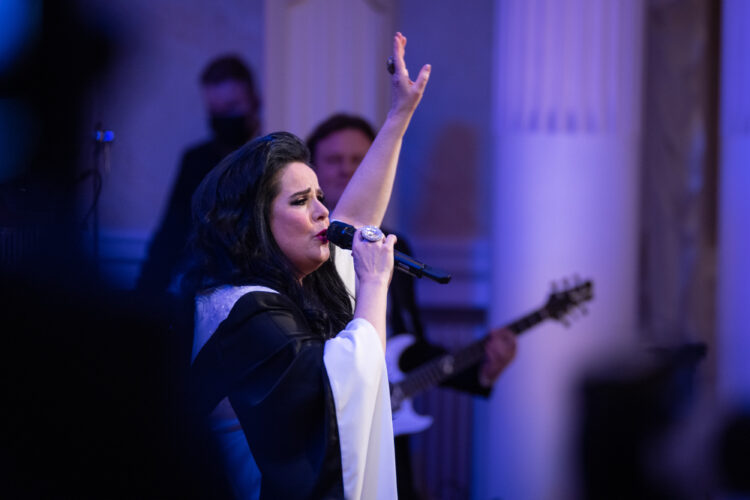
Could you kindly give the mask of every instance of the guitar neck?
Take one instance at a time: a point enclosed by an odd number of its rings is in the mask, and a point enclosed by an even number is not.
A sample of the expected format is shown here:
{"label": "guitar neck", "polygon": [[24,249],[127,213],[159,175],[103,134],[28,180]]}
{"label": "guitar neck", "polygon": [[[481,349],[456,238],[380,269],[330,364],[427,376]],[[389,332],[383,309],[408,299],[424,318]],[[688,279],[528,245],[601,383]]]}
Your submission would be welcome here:
{"label": "guitar neck", "polygon": [[[482,338],[453,353],[447,354],[427,363],[412,371],[398,384],[405,398],[410,397],[457,374],[478,363],[484,358],[485,344],[490,335],[486,335]],[[506,328],[519,335],[540,323],[549,317],[546,307],[541,308],[530,313],[507,325]]]}

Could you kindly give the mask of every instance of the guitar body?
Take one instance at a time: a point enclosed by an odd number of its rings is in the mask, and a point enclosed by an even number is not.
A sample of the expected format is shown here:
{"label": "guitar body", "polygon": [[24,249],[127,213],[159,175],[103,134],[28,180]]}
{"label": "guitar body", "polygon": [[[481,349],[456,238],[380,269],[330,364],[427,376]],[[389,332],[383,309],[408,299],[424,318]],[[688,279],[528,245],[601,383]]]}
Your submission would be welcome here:
{"label": "guitar body", "polygon": [[394,436],[417,433],[427,429],[433,423],[433,418],[429,416],[419,415],[414,409],[410,399],[404,399],[398,410],[393,412],[393,428]]}
{"label": "guitar body", "polygon": [[[432,417],[419,415],[414,409],[410,398],[400,398],[395,390],[392,394],[392,402],[394,402],[392,413],[393,423],[393,431],[395,436],[420,432],[428,428],[434,422]],[[388,339],[386,347],[386,363],[389,381],[392,385],[402,381],[406,377],[399,367],[399,360],[404,351],[414,344],[416,340],[411,334],[401,334]]]}

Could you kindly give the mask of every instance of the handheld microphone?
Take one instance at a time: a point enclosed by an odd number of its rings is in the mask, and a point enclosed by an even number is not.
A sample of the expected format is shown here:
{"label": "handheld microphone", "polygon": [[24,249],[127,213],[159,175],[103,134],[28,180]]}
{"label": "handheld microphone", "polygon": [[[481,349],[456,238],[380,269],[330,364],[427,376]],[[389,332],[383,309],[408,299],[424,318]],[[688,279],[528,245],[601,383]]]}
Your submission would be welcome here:
{"label": "handheld microphone", "polygon": [[[396,269],[418,278],[425,276],[439,283],[444,284],[450,281],[451,275],[446,272],[426,265],[401,252],[394,250],[394,262]],[[356,229],[351,225],[338,221],[332,221],[329,226],[326,235],[328,240],[341,248],[347,249],[351,249]]]}

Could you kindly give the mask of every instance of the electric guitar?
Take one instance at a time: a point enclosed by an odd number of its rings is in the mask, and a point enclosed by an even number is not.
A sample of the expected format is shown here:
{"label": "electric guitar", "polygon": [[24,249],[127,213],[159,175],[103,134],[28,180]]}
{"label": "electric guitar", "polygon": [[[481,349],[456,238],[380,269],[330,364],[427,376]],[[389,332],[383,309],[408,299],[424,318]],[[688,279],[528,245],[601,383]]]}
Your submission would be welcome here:
{"label": "electric guitar", "polygon": [[[424,364],[405,374],[400,371],[398,363],[402,353],[417,340],[411,334],[400,334],[388,340],[386,350],[386,362],[390,385],[394,435],[409,434],[423,431],[432,424],[432,417],[420,415],[414,411],[411,398],[421,392],[482,361],[485,354],[485,345],[488,335],[456,352],[443,355]],[[568,327],[567,315],[573,307],[579,307],[583,313],[587,312],[581,304],[593,298],[593,285],[591,281],[586,282],[558,291],[553,288],[544,306],[505,326],[518,335],[548,319],[558,320]]]}

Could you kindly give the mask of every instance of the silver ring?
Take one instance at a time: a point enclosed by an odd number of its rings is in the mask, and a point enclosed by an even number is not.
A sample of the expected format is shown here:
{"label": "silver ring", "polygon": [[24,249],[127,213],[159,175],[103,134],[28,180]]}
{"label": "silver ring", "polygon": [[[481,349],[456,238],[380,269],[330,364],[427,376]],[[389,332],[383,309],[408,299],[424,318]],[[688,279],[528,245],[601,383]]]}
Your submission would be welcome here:
{"label": "silver ring", "polygon": [[370,225],[366,225],[361,228],[360,232],[362,239],[371,242],[375,242],[379,241],[384,238],[384,234],[378,227]]}

